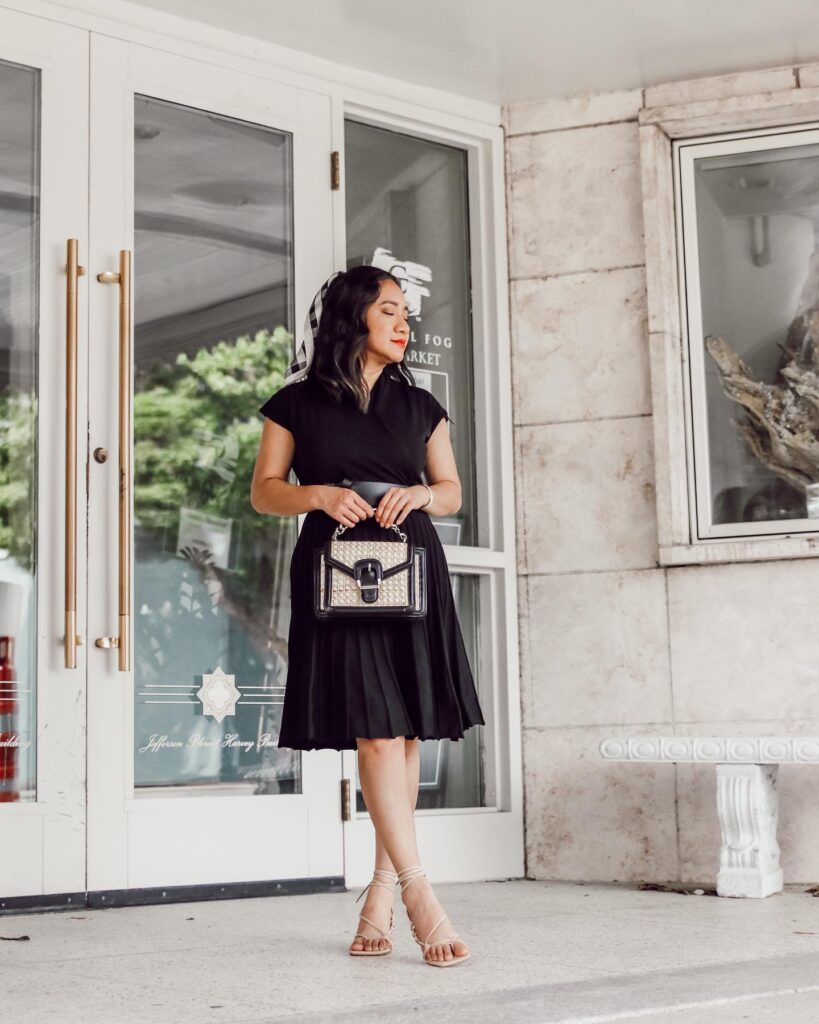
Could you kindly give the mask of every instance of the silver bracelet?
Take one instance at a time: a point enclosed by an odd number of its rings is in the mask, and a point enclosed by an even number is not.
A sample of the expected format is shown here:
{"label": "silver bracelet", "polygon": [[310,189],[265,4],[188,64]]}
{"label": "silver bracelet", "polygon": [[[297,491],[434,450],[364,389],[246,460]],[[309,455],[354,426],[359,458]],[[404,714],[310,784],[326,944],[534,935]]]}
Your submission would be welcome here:
{"label": "silver bracelet", "polygon": [[432,504],[434,496],[433,493],[428,485],[421,483],[427,490],[429,494],[429,499],[426,504],[420,507],[420,509],[426,509]]}

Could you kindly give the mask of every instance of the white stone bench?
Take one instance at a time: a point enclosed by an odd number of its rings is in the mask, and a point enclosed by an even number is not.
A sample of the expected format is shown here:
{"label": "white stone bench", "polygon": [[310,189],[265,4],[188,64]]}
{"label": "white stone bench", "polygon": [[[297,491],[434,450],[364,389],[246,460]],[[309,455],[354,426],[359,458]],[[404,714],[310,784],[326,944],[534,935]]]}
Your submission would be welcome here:
{"label": "white stone bench", "polygon": [[621,736],[602,739],[598,750],[605,760],[638,763],[708,763],[716,765],[717,805],[722,841],[716,887],[719,896],[762,898],[782,890],[783,882],[777,838],[778,801],[776,781],[779,764],[819,764],[819,737],[809,736],[780,737],[776,736],[746,737]]}

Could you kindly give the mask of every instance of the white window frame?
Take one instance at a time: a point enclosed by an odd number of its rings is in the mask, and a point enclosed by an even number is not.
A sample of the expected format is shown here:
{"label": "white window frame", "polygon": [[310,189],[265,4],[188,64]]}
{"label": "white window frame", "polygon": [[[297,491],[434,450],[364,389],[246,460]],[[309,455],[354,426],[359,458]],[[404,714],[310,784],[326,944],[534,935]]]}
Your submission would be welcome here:
{"label": "white window frame", "polygon": [[[400,101],[367,96],[345,89],[334,94],[333,149],[339,152],[341,187],[335,195],[335,266],[346,266],[346,233],[344,135],[346,118],[463,149],[467,155],[467,180],[470,263],[475,431],[477,545],[443,545],[450,572],[477,578],[479,619],[476,675],[482,682],[481,703],[488,726],[484,727],[484,773],[486,806],[416,810],[416,818],[461,820],[460,828],[473,832],[476,849],[493,834],[494,849],[512,851],[522,830],[521,724],[519,713],[519,667],[510,341],[506,311],[508,307],[508,276],[505,218],[503,129],[497,124],[482,126],[451,112],[433,111]],[[504,839],[497,834],[498,820],[491,827],[485,816],[502,812]],[[354,778],[354,752],[343,753],[350,777]],[[448,870],[443,860],[439,870]],[[476,857],[476,878],[480,873]]]}
{"label": "white window frame", "polygon": [[673,144],[677,197],[677,222],[680,256],[680,291],[685,300],[687,314],[682,319],[690,378],[685,393],[687,399],[686,420],[689,425],[687,458],[694,485],[691,489],[691,520],[696,526],[698,540],[725,539],[751,539],[759,537],[780,537],[819,532],[819,522],[815,519],[790,520],[785,530],[774,521],[715,524],[712,519],[713,497],[712,493],[709,450],[709,434],[705,387],[706,362],[703,336],[695,182],[695,160],[716,156],[789,148],[799,145],[816,145],[819,141],[818,128],[779,129],[734,135],[704,142],[687,143],[679,140]]}
{"label": "white window frame", "polygon": [[804,519],[778,530],[775,523],[712,525],[710,515],[707,451],[701,328],[692,171],[694,157],[724,151],[736,143],[736,152],[790,145],[798,132],[815,141],[811,133],[819,129],[819,89],[795,89],[779,93],[745,96],[641,110],[639,123],[653,421],[659,565],[676,565],[811,557],[819,556],[819,525]]}

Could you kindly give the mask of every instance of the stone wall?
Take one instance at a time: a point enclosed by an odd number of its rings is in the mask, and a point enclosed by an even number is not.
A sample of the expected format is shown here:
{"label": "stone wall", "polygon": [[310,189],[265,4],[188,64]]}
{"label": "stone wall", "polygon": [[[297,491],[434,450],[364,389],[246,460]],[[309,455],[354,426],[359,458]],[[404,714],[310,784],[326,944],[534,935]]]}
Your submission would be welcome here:
{"label": "stone wall", "polygon": [[[658,565],[637,115],[640,108],[819,85],[819,64],[659,85],[651,88],[515,105],[505,109],[521,643],[527,877],[617,881],[714,881],[719,845],[714,770],[708,766],[603,764],[596,750],[602,736],[646,732],[690,734],[799,733],[819,731],[819,561],[811,559],[667,568]],[[785,766],[780,771],[780,839],[786,883],[819,880],[819,776],[816,768]]]}

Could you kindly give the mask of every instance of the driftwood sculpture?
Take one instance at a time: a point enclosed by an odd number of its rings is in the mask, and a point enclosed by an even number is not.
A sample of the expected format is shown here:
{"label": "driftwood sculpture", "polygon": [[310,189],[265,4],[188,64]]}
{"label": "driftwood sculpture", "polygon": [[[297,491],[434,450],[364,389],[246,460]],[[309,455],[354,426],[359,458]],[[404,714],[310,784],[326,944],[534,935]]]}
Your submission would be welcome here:
{"label": "driftwood sculpture", "polygon": [[776,475],[806,493],[809,485],[819,483],[819,365],[817,361],[819,350],[819,308],[810,308],[795,318],[789,328],[785,344],[778,344],[784,355],[778,371],[783,383],[765,383],[754,379],[750,370],[722,337],[711,334],[705,338],[705,348],[718,367],[725,394],[745,410],[746,418],[743,422],[732,421],[745,438],[758,461]]}

